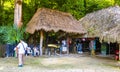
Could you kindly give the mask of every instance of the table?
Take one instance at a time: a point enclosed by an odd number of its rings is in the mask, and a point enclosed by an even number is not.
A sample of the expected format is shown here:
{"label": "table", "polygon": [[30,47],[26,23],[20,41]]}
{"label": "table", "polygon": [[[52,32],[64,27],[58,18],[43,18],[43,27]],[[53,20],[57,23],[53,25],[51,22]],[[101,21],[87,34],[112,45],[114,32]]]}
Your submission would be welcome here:
{"label": "table", "polygon": [[60,46],[57,44],[48,44],[48,48],[47,53],[49,56],[52,54],[52,49],[54,52],[54,54],[55,56],[58,49],[60,53]]}

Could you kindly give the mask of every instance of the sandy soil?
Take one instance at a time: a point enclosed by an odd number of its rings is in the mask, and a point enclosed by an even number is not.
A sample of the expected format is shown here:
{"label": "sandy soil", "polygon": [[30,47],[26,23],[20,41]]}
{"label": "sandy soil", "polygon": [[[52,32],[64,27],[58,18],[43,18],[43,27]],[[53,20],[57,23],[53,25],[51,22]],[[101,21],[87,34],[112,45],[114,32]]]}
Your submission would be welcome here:
{"label": "sandy soil", "polygon": [[120,72],[120,67],[119,65],[120,63],[112,59],[100,57],[94,57],[86,55],[72,54],[68,54],[70,55],[54,56],[50,56],[34,57],[30,57],[32,56],[25,57],[25,63],[24,67],[17,67],[18,63],[18,62],[17,58],[13,57],[5,58],[0,58],[0,72]]}

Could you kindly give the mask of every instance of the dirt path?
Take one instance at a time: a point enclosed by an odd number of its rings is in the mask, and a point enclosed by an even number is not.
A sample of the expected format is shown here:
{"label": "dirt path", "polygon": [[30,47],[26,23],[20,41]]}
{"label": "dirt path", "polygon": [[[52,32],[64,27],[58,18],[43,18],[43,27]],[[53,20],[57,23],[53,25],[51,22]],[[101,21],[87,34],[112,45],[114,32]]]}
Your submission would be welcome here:
{"label": "dirt path", "polygon": [[46,57],[48,56],[38,57],[25,57],[25,63],[24,67],[21,68],[17,67],[17,58],[12,57],[8,58],[0,58],[0,72],[120,72],[120,67],[117,66],[118,62],[116,62],[116,61],[104,58],[101,58],[88,56],[73,54],[69,54],[71,55],[56,56]]}

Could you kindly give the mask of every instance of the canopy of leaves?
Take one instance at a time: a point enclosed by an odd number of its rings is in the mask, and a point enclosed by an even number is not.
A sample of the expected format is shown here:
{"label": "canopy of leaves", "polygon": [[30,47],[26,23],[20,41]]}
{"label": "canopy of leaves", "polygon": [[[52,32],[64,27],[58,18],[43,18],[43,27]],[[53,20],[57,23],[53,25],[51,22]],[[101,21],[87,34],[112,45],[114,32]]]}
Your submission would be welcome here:
{"label": "canopy of leaves", "polygon": [[22,39],[23,35],[23,31],[24,33],[23,29],[17,29],[17,27],[13,26],[1,26],[0,29],[0,38],[3,42],[11,44],[13,44],[17,42],[21,39]]}
{"label": "canopy of leaves", "polygon": [[[23,6],[23,10],[22,14],[23,20],[22,19],[24,27],[25,27],[28,22],[34,14],[38,8],[42,7],[54,9],[59,10],[65,12],[71,13],[76,19],[79,19],[84,16],[88,13],[104,8],[115,5],[120,5],[120,1],[118,0],[21,0],[23,1],[22,8]],[[0,0],[0,26],[2,26],[1,29],[2,27],[5,28],[3,26],[7,27],[9,25],[13,24],[14,20],[14,0]],[[3,33],[5,32],[1,33],[0,32],[0,36],[4,35],[2,34],[7,35]],[[1,40],[2,40],[1,43],[3,40],[0,38],[0,39]]]}

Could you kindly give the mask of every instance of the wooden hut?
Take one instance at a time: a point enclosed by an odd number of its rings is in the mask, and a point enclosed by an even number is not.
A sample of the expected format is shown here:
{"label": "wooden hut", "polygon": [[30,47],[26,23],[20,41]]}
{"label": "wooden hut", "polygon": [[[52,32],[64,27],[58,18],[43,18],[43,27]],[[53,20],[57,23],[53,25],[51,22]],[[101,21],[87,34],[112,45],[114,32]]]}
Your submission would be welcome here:
{"label": "wooden hut", "polygon": [[[105,42],[109,42],[110,44],[110,42],[114,43],[115,42],[119,43],[119,49],[120,51],[120,7],[118,6],[114,6],[116,7],[111,7],[97,11],[86,15],[86,16],[79,20],[80,24],[82,24],[87,31],[88,32],[87,35],[89,37],[99,37],[101,42],[103,41]],[[120,56],[120,52],[119,51],[119,56]],[[118,58],[120,59],[120,57]]]}
{"label": "wooden hut", "polygon": [[[86,16],[79,20],[80,24],[82,24],[87,31],[87,33],[88,31],[87,36],[92,37],[100,37],[101,41],[103,40],[108,42],[108,41],[112,42],[116,42],[120,43],[119,34],[120,19],[120,7],[116,6],[114,7],[108,7],[110,8],[100,10],[86,15]],[[112,36],[113,34],[114,31],[114,36]],[[110,40],[109,38],[110,36]],[[116,31],[118,32],[115,32]]]}
{"label": "wooden hut", "polygon": [[55,10],[44,8],[39,8],[34,15],[27,25],[26,31],[29,33],[33,34],[35,31],[40,31],[41,38],[40,39],[40,52],[42,56],[42,47],[43,35],[43,31],[52,31],[57,32],[61,30],[62,31],[68,33],[81,34],[85,34],[86,32],[86,31],[82,26],[81,24],[80,27],[78,21],[74,18],[73,17],[71,14],[62,12]]}

